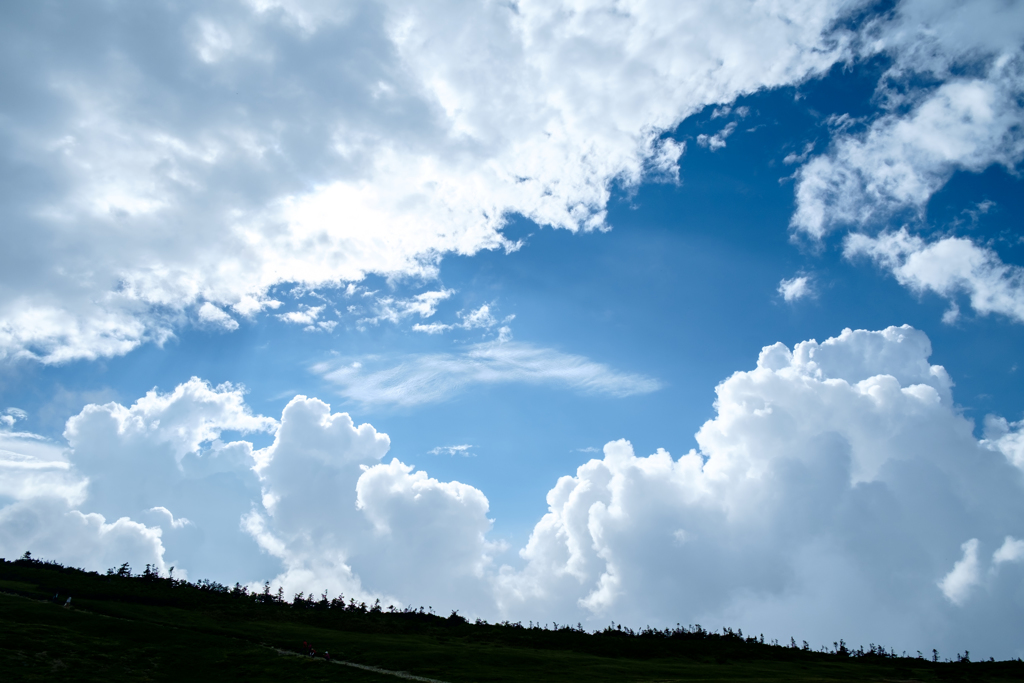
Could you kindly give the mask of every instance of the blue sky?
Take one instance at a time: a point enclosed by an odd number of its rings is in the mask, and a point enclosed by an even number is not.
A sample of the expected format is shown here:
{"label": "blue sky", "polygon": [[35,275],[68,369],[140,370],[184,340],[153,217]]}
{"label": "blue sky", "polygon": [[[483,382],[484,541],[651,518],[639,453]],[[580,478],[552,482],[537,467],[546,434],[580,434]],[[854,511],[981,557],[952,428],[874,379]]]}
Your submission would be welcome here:
{"label": "blue sky", "polygon": [[1022,6],[1016,3],[783,3],[777,13],[756,3],[602,5],[442,3],[432,15],[400,2],[227,1],[211,5],[102,3],[17,5],[6,9],[5,92],[0,134],[5,183],[0,318],[0,555],[36,554],[99,570],[127,560],[198,578],[263,583],[461,610],[490,619],[724,625],[822,644],[838,640],[1018,657],[1024,526],[1020,501],[1024,407],[1024,241],[1021,237]]}

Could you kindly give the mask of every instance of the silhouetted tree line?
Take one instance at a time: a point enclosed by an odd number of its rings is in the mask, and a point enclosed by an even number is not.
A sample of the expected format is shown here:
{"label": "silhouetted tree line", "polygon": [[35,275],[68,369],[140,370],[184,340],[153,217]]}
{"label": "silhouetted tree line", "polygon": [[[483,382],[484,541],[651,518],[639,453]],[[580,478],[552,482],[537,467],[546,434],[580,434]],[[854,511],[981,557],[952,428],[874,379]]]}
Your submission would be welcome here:
{"label": "silhouetted tree line", "polygon": [[[602,630],[589,632],[580,624],[501,621],[493,624],[480,619],[471,622],[453,610],[447,618],[434,613],[434,608],[383,606],[378,598],[371,606],[341,595],[331,598],[325,590],[318,596],[301,592],[286,601],[282,587],[273,592],[269,581],[255,592],[237,582],[232,588],[204,578],[193,582],[173,577],[173,566],[165,577],[155,566],[147,564],[142,572],[135,574],[127,562],[102,574],[34,558],[29,551],[12,563],[0,558],[0,579],[34,581],[44,593],[53,592],[55,601],[74,595],[75,600],[111,600],[145,604],[231,611],[250,619],[283,618],[348,631],[456,636],[479,641],[498,641],[514,646],[574,651],[605,656],[638,658],[681,656],[720,662],[731,660],[781,660],[834,658],[869,661],[900,660],[939,665],[939,653],[933,649],[930,659],[918,650],[914,656],[873,644],[852,649],[842,640],[814,649],[805,641],[798,645],[794,638],[787,644],[727,628],[712,632],[696,624],[660,629],[648,626],[637,630],[613,622]],[[970,664],[969,651],[955,656],[954,664]]]}

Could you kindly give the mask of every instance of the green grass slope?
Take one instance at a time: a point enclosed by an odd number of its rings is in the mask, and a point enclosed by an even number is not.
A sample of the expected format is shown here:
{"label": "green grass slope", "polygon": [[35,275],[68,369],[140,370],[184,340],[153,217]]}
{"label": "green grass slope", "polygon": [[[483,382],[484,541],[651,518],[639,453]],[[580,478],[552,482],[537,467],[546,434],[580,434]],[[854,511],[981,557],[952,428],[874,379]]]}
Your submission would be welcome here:
{"label": "green grass slope", "polygon": [[[396,682],[396,676],[337,663],[344,662],[453,683],[480,681],[906,681],[1024,681],[1024,662],[938,662],[886,655],[882,650],[824,653],[763,643],[740,633],[711,634],[698,627],[671,631],[607,629],[595,634],[561,625],[554,630],[511,624],[469,623],[457,615],[444,618],[417,610],[395,611],[324,598],[284,601],[266,592],[258,595],[208,582],[193,584],[161,578],[149,572],[133,577],[127,567],[106,576],[26,559],[0,563],[0,681],[381,681]],[[328,650],[336,662],[302,655],[304,640],[321,653]]]}

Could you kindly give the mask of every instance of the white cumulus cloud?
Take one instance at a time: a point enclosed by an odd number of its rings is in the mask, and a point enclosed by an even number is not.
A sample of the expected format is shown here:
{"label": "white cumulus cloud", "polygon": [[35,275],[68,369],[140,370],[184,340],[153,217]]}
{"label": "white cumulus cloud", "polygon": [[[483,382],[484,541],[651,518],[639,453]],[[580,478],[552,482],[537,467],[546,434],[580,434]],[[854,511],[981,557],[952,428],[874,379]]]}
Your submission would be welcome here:
{"label": "white cumulus cloud", "polygon": [[27,416],[27,412],[15,407],[8,407],[0,417],[0,429],[11,429],[17,421],[24,420]]}
{"label": "white cumulus cloud", "polygon": [[227,331],[233,331],[239,328],[238,322],[218,307],[206,301],[199,309],[197,314],[201,321],[215,327],[221,328]]}
{"label": "white cumulus cloud", "polygon": [[716,133],[710,136],[706,134],[701,134],[697,136],[697,144],[714,152],[727,146],[726,140],[735,130],[737,126],[736,122],[731,122]]}
{"label": "white cumulus cloud", "polygon": [[676,3],[450,2],[434,5],[395,0],[366,3],[271,1],[186,2],[128,10],[101,0],[84,0],[57,15],[38,4],[1,10],[8,31],[19,36],[0,55],[10,79],[0,135],[8,175],[0,219],[6,227],[0,257],[0,355],[53,363],[122,355],[142,343],[167,341],[197,305],[202,319],[229,329],[232,312],[248,316],[275,305],[266,294],[276,284],[339,285],[375,273],[390,277],[434,275],[443,255],[516,248],[501,232],[507,217],[517,213],[539,224],[572,230],[603,229],[612,184],[632,188],[645,179],[676,179],[683,145],[663,136],[690,114],[758,90],[802,82],[850,56],[851,33],[840,22],[865,3],[852,0]]}
{"label": "white cumulus cloud", "polygon": [[[752,368],[735,372],[716,387],[715,415],[696,431],[696,448],[676,458],[664,450],[640,457],[625,439],[606,444],[602,454],[552,483],[545,513],[516,559],[494,533],[486,493],[465,483],[441,480],[387,456],[390,437],[315,398],[294,397],[277,420],[252,414],[237,387],[192,380],[165,394],[152,392],[132,405],[90,405],[68,423],[66,449],[19,437],[40,449],[22,460],[62,462],[85,486],[85,500],[30,491],[0,509],[0,554],[37,553],[92,567],[129,560],[176,566],[198,576],[259,582],[266,578],[289,593],[327,590],[364,600],[435,606],[493,619],[664,625],[696,622],[712,628],[728,625],[782,639],[791,635],[821,645],[842,637],[852,643],[881,642],[899,649],[968,649],[981,655],[1015,656],[1022,608],[1019,587],[1024,579],[1022,465],[1014,456],[1020,426],[991,417],[981,442],[955,402],[948,372],[930,362],[930,342],[923,333],[907,326],[876,331],[846,330],[832,339],[765,346]],[[273,432],[273,443],[260,449],[225,432]]]}
{"label": "white cumulus cloud", "polygon": [[[444,323],[414,324],[413,330],[430,334],[437,334],[454,329],[470,330],[475,329],[489,329],[498,325],[499,321],[494,316],[491,310],[492,304],[482,304],[478,309],[472,309],[467,313],[460,310],[457,314],[461,322],[449,324]],[[510,322],[516,316],[512,315],[505,318],[502,322]]]}
{"label": "white cumulus cloud", "polygon": [[1007,459],[1018,467],[1024,470],[1024,420],[1013,423],[1008,422],[1005,418],[994,415],[989,415],[985,417],[984,428],[985,439],[981,443],[989,448],[1002,453]]}
{"label": "white cumulus cloud", "polygon": [[501,546],[485,539],[492,522],[487,518],[488,502],[482,491],[458,482],[441,482],[394,459],[382,463],[391,441],[368,424],[356,425],[347,413],[332,414],[329,406],[318,400],[297,396],[285,409],[273,445],[255,455],[262,484],[265,513],[252,512],[245,520],[246,528],[268,552],[280,558],[285,569],[271,581],[289,593],[324,589],[371,601],[375,598],[403,605],[414,599],[438,606],[455,604],[460,598],[477,606],[486,600],[485,569],[491,564],[490,555]]}
{"label": "white cumulus cloud", "polygon": [[[797,172],[796,210],[792,218],[792,228],[817,239],[839,226],[860,226],[882,223],[904,211],[921,218],[929,198],[958,170],[980,171],[996,163],[1013,170],[1024,156],[1024,110],[1021,97],[1024,92],[1024,6],[988,0],[969,4],[949,1],[911,0],[900,3],[892,21],[873,21],[873,28],[862,36],[866,53],[888,52],[895,61],[880,85],[892,110],[874,121],[861,133],[841,132],[827,152],[814,158]],[[970,77],[953,75],[960,67],[982,63],[982,76]],[[943,81],[932,90],[922,89],[906,84],[915,77]]]}
{"label": "white cumulus cloud", "polygon": [[239,533],[239,520],[259,495],[259,481],[254,472],[251,442],[221,440],[223,433],[273,432],[279,426],[275,420],[253,414],[245,404],[243,389],[227,384],[214,387],[194,377],[166,394],[153,390],[128,407],[115,403],[88,405],[66,423],[64,447],[34,435],[9,433],[0,438],[0,467],[4,472],[2,494],[17,499],[13,505],[0,509],[0,555],[31,551],[37,554],[98,570],[127,560],[136,565],[150,563],[162,569],[171,564],[208,573],[223,571],[243,558],[259,567],[260,552]]}
{"label": "white cumulus cloud", "polygon": [[841,635],[849,642],[885,642],[908,649],[965,647],[1010,655],[1017,647],[1008,635],[1017,623],[1019,572],[1004,572],[987,584],[989,592],[972,590],[983,578],[978,547],[998,545],[1009,531],[1017,535],[1022,512],[1020,471],[1002,454],[979,443],[952,400],[951,383],[943,368],[927,363],[930,346],[924,334],[907,327],[872,332],[848,330],[827,341],[765,347],[754,370],[737,372],[717,387],[716,416],[697,431],[698,448],[676,459],[664,451],[640,458],[626,440],[606,444],[603,455],[558,480],[547,496],[548,510],[520,553],[524,566],[503,568],[496,581],[496,596],[505,614],[542,620],[575,613],[594,622],[742,624],[743,630],[829,643]]}
{"label": "white cumulus cloud", "polygon": [[327,307],[323,305],[314,307],[305,307],[299,310],[276,315],[278,318],[288,323],[302,325],[310,325],[314,324],[321,313]]}
{"label": "white cumulus cloud", "polygon": [[795,277],[781,280],[777,289],[777,291],[783,298],[787,302],[795,301],[813,295],[813,290],[809,276],[797,276]]}
{"label": "white cumulus cloud", "polygon": [[[149,527],[124,517],[108,522],[102,515],[70,509],[51,499],[40,498],[20,502],[0,508],[0,552],[6,552],[8,557],[20,556],[23,551],[31,551],[36,558],[56,560],[68,566],[82,567],[97,571],[119,566],[127,560],[137,572],[142,564],[150,564],[165,576],[168,568],[164,561],[164,549],[161,541],[162,531],[157,527]],[[187,572],[180,572],[178,576],[187,576]]]}
{"label": "white cumulus cloud", "polygon": [[942,580],[939,585],[944,595],[954,604],[961,605],[965,602],[971,589],[980,582],[980,572],[978,556],[978,539],[971,539],[962,545],[963,555],[961,559],[956,562],[953,568]]}
{"label": "white cumulus cloud", "polygon": [[1024,540],[1016,539],[1011,536],[1007,536],[1004,540],[1004,543],[997,549],[993,555],[993,562],[997,565],[1006,562],[1018,562],[1024,559]]}
{"label": "white cumulus cloud", "polygon": [[[437,311],[438,304],[451,297],[455,290],[443,289],[440,290],[423,292],[407,299],[397,299],[393,297],[378,297],[375,302],[375,314],[371,317],[360,319],[360,323],[378,324],[384,321],[394,323],[398,323],[406,318],[417,315],[422,319],[432,317]],[[415,324],[414,329],[434,333],[430,325]]]}
{"label": "white cumulus cloud", "polygon": [[951,309],[943,318],[948,322],[954,321],[959,313],[954,298],[957,293],[966,294],[973,309],[981,315],[996,313],[1024,323],[1024,267],[1003,263],[994,251],[977,245],[969,239],[957,237],[944,237],[931,242],[910,233],[905,228],[892,232],[884,232],[874,237],[860,233],[848,235],[844,243],[845,257],[867,256],[892,273],[900,283],[918,292],[930,291],[953,300]]}
{"label": "white cumulus cloud", "polygon": [[[954,0],[902,0],[889,16],[871,18],[860,34],[859,54],[865,58],[883,53],[893,61],[875,91],[883,114],[865,122],[845,114],[828,119],[834,136],[829,148],[796,171],[796,209],[790,221],[794,233],[818,241],[837,228],[858,231],[847,243],[847,252],[869,253],[890,268],[901,283],[918,291],[930,289],[947,296],[958,289],[967,292],[977,313],[999,312],[1021,321],[1021,279],[1019,266],[1006,266],[995,252],[961,237],[944,237],[927,244],[901,231],[872,236],[894,224],[925,224],[928,201],[958,172],[980,172],[996,164],[1015,174],[1024,158],[1024,5],[993,0],[965,3]],[[808,146],[802,155],[787,155],[785,163],[803,161],[812,148]],[[955,300],[943,320],[956,321],[959,311]]]}
{"label": "white cumulus cloud", "polygon": [[932,195],[946,183],[955,170],[980,171],[997,162],[1011,169],[1024,157],[1024,136],[1019,133],[1024,114],[1019,102],[1024,89],[1024,78],[1016,61],[1002,67],[1015,69],[1010,76],[994,76],[995,80],[965,79],[945,83],[908,116],[888,115],[875,122],[865,134],[841,136],[830,153],[815,158],[797,172],[797,208],[792,220],[793,227],[817,239],[839,225],[861,226],[882,223],[905,209],[920,217]]}

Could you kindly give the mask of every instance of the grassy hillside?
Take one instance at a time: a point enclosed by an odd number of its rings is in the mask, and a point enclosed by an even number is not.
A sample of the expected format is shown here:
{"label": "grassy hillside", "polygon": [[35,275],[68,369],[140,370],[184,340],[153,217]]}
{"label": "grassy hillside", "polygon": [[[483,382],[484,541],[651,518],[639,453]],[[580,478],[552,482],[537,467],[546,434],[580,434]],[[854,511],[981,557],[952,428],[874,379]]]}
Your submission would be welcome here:
{"label": "grassy hillside", "polygon": [[[127,565],[103,575],[28,559],[0,563],[0,681],[167,681],[196,680],[297,681],[397,681],[395,676],[325,661],[325,650],[336,660],[455,683],[474,681],[837,681],[1024,681],[1024,662],[938,662],[894,656],[881,650],[849,652],[843,645],[828,653],[770,644],[738,632],[710,633],[698,627],[669,631],[608,629],[594,634],[560,624],[555,630],[511,624],[469,623],[456,614],[445,618],[418,610],[394,611],[339,600],[297,598],[289,603],[268,591],[253,595],[238,585],[233,589],[206,581],[195,584],[160,577],[148,571],[133,576]],[[316,658],[302,655],[304,640],[319,652]]]}

